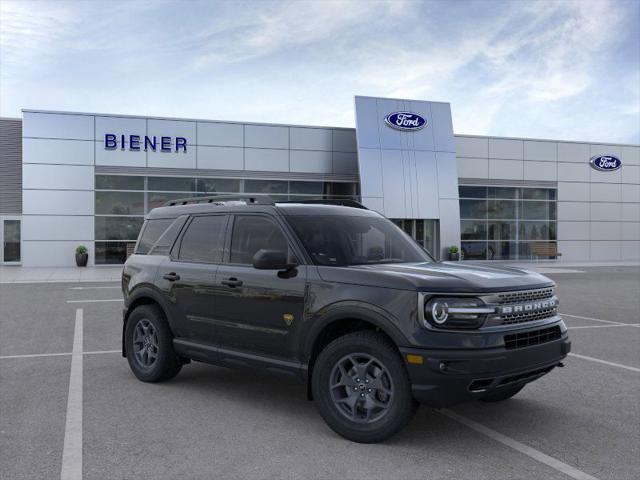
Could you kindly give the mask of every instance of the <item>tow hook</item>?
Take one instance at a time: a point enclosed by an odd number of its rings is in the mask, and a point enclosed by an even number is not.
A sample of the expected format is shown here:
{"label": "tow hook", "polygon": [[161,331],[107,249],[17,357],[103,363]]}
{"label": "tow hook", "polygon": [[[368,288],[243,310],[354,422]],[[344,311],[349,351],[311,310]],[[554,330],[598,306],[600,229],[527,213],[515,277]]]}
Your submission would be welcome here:
{"label": "tow hook", "polygon": [[557,365],[557,367],[561,368],[565,367],[565,366],[563,362],[559,362]]}

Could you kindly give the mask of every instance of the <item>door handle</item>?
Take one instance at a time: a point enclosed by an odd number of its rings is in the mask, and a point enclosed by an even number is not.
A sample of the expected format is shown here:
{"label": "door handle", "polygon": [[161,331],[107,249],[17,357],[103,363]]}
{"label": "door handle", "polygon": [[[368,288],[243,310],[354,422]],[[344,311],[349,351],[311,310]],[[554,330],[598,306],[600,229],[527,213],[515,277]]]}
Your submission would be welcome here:
{"label": "door handle", "polygon": [[180,275],[179,275],[174,272],[170,272],[170,273],[165,274],[164,273],[163,278],[172,282],[180,279]]}
{"label": "door handle", "polygon": [[242,286],[243,282],[234,277],[231,277],[231,278],[221,281],[221,285],[222,284],[231,288]]}

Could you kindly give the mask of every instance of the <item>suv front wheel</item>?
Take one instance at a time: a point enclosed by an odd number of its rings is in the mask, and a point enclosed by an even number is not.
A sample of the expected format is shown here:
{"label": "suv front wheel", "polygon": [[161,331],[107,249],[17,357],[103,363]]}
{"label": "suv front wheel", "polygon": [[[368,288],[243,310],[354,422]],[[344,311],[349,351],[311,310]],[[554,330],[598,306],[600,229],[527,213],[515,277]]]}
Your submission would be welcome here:
{"label": "suv front wheel", "polygon": [[172,342],[173,338],[163,312],[160,308],[154,305],[142,305],[135,308],[131,313],[127,321],[125,332],[125,342],[127,359],[131,369],[138,379],[145,382],[158,382],[175,377],[181,369],[182,364],[174,351]]}
{"label": "suv front wheel", "polygon": [[360,331],[343,336],[330,343],[319,355],[314,366],[312,376],[312,391],[322,417],[335,432],[350,440],[363,443],[371,443],[383,441],[396,433],[406,425],[415,413],[418,405],[412,397],[409,379],[401,358],[395,346],[383,335],[370,331]]}

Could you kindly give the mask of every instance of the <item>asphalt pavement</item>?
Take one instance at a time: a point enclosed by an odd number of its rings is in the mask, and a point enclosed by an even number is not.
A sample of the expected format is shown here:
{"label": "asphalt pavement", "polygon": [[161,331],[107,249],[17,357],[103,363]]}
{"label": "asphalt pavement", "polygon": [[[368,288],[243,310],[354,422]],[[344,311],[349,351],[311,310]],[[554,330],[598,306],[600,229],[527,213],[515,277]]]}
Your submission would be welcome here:
{"label": "asphalt pavement", "polygon": [[231,370],[197,363],[186,366],[174,380],[157,385],[137,382],[120,353],[121,303],[118,283],[0,283],[0,479],[140,479],[440,479],[640,479],[640,271],[639,267],[577,267],[566,273],[546,273],[557,282],[561,311],[570,330],[574,355],[567,358],[566,365],[531,384],[510,401],[494,404],[473,402],[442,411],[422,407],[407,428],[387,442],[374,445],[354,444],[332,433],[319,416],[313,403],[306,400],[305,387],[292,381],[253,372]]}

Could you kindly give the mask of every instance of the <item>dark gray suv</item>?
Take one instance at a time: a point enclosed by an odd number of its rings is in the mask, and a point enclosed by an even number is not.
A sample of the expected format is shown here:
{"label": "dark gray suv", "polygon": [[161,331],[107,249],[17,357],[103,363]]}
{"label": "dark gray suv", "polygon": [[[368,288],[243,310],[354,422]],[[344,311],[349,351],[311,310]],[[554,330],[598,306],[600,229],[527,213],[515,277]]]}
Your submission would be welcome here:
{"label": "dark gray suv", "polygon": [[259,197],[203,197],[175,201],[149,212],[134,252],[124,266],[122,285],[125,299],[122,350],[134,374],[142,381],[155,382],[173,378],[187,362],[197,361],[230,367],[250,367],[293,377],[307,384],[309,399],[314,399],[323,418],[334,431],[356,442],[379,442],[405,427],[420,403],[438,408],[473,399],[493,402],[508,399],[532,381],[558,367],[571,348],[566,328],[558,313],[554,282],[539,274],[512,268],[437,262],[390,220],[353,202],[281,202]]}

